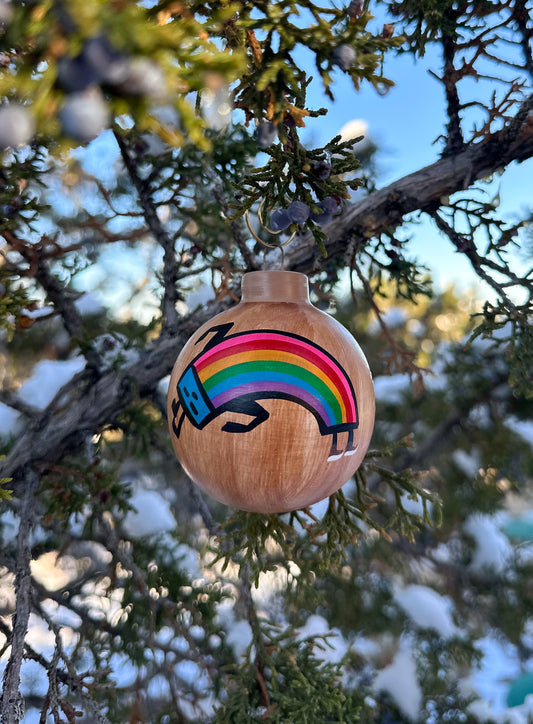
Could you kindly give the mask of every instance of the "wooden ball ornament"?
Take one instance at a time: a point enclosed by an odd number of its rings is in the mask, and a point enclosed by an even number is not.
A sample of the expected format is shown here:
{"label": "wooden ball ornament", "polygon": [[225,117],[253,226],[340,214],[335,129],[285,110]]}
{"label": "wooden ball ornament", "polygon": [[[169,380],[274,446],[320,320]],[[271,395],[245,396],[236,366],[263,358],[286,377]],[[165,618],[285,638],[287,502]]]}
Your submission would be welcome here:
{"label": "wooden ball ornament", "polygon": [[238,509],[263,513],[285,512],[307,506],[332,494],[348,481],[360,464],[367,450],[373,430],[375,407],[372,379],[367,362],[358,344],[341,324],[309,303],[307,276],[298,273],[281,271],[258,271],[245,274],[242,283],[242,300],[237,306],[218,315],[200,328],[185,345],[176,362],[171,376],[168,398],[168,418],[173,447],[184,470],[199,487],[219,501]]}

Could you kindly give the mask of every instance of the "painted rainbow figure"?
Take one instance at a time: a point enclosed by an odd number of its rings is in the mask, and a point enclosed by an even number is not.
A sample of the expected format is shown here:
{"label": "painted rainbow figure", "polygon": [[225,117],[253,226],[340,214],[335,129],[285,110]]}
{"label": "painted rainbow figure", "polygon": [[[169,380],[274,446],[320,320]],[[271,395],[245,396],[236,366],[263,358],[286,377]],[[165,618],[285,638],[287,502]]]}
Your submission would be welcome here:
{"label": "painted rainbow figure", "polygon": [[[343,368],[327,351],[304,337],[291,333],[273,330],[256,330],[230,334],[233,323],[211,327],[196,343],[213,334],[203,349],[187,367],[177,383],[176,396],[172,403],[174,433],[179,437],[185,417],[199,430],[225,411],[237,412],[254,418],[248,423],[226,422],[221,430],[231,433],[244,433],[253,429],[268,419],[269,413],[257,401],[263,399],[286,399],[302,405],[314,415],[322,435],[332,435],[332,444],[328,461],[355,454],[354,431],[358,426],[357,404],[352,383]],[[342,432],[349,433],[345,450],[337,448],[338,434]]]}

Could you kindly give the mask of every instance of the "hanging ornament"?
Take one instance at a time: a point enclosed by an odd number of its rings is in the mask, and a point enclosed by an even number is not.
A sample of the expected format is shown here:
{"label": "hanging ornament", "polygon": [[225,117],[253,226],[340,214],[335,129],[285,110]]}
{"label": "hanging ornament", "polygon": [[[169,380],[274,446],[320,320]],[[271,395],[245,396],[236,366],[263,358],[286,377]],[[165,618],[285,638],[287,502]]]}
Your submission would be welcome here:
{"label": "hanging ornament", "polygon": [[285,512],[307,506],[332,494],[349,480],[363,459],[372,435],[375,408],[373,386],[369,367],[359,346],[345,328],[329,315],[315,308],[309,301],[307,276],[298,273],[282,271],[258,271],[245,274],[242,283],[242,300],[237,306],[218,315],[198,329],[184,347],[176,362],[171,376],[168,399],[168,419],[174,450],[185,471],[199,487],[219,501],[239,509],[264,513]]}

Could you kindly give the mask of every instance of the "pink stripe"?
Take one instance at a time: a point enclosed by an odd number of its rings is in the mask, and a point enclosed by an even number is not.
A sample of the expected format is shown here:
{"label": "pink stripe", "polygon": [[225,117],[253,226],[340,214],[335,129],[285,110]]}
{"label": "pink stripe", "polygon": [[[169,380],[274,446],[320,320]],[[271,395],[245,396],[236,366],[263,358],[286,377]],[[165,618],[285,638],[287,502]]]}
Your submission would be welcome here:
{"label": "pink stripe", "polygon": [[256,333],[250,332],[223,341],[201,355],[202,362],[202,366],[205,366],[210,357],[222,351],[229,350],[234,346],[246,342],[257,342],[285,340],[290,340],[290,344],[302,349],[310,348],[328,367],[336,372],[340,380],[347,397],[350,402],[351,409],[348,419],[356,420],[355,409],[353,402],[353,397],[344,373],[334,362],[317,347],[313,345],[293,337],[289,334],[260,332]]}

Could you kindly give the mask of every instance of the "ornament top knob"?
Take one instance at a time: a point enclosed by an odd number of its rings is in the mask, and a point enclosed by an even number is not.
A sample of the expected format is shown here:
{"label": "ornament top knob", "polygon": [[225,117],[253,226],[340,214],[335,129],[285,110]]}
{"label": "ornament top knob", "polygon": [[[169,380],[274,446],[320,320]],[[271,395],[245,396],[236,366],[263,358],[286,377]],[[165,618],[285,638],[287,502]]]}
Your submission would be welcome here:
{"label": "ornament top knob", "polygon": [[285,271],[255,271],[246,273],[242,280],[242,302],[268,302],[309,303],[309,292],[307,276],[301,273]]}

